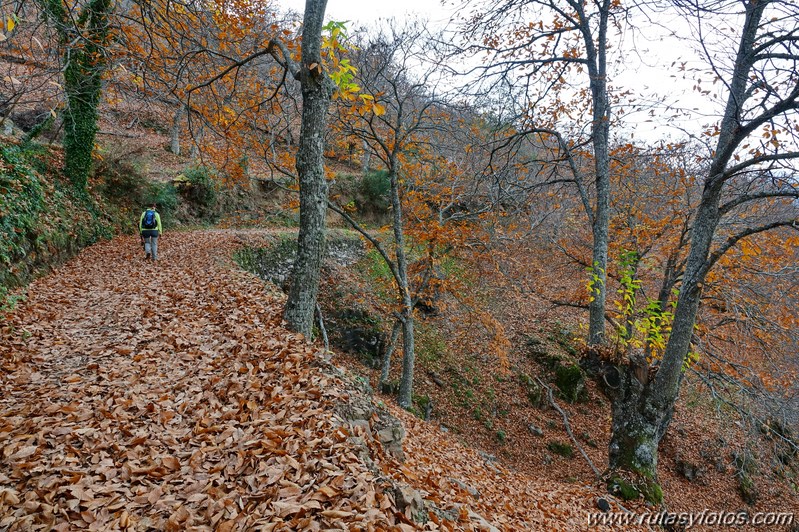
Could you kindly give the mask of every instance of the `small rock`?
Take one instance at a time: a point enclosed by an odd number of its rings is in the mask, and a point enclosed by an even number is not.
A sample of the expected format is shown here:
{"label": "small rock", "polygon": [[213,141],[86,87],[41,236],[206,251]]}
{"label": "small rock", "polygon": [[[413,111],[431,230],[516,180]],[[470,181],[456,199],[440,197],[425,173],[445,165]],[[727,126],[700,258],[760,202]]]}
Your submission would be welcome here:
{"label": "small rock", "polygon": [[456,504],[452,507],[446,510],[439,508],[433,504],[428,502],[428,503],[433,513],[443,520],[448,521],[456,522],[459,518],[462,505]]}
{"label": "small rock", "polygon": [[704,472],[702,468],[688,461],[684,460],[678,460],[676,466],[677,472],[681,474],[685,478],[689,481],[693,481],[700,477]]}
{"label": "small rock", "polygon": [[[357,419],[349,421],[349,425],[354,429],[359,427],[363,428],[366,434],[371,435],[371,429],[369,421],[364,419]],[[352,431],[355,432],[355,430]]]}
{"label": "small rock", "polygon": [[396,439],[393,428],[391,427],[386,427],[378,432],[377,436],[380,442],[384,444],[390,443]]}
{"label": "small rock", "polygon": [[490,454],[483,451],[478,451],[478,453],[485,461],[489,462],[493,462],[497,460],[495,456]]}
{"label": "small rock", "polygon": [[495,456],[489,454],[482,451],[478,451],[478,453],[485,461],[485,465],[493,472],[498,475],[503,475],[503,471],[493,463],[497,460]]}
{"label": "small rock", "polygon": [[602,512],[606,512],[610,510],[610,506],[609,502],[605,499],[600,497],[596,501],[596,505]]}
{"label": "small rock", "polygon": [[448,433],[450,429],[443,425],[441,425],[440,428],[441,432]]}
{"label": "small rock", "polygon": [[532,423],[528,425],[528,430],[533,434],[537,436],[541,436],[545,435],[543,429]]}
{"label": "small rock", "polygon": [[470,495],[476,499],[479,499],[481,494],[480,494],[479,490],[476,489],[455,478],[449,478],[449,481],[457,486],[463,490],[467,491]]}
{"label": "small rock", "polygon": [[440,387],[444,387],[444,383],[441,377],[435,372],[433,371],[429,373],[430,377],[435,384]]}
{"label": "small rock", "polygon": [[425,504],[421,493],[410,486],[403,483],[393,485],[394,496],[397,507],[403,514],[407,508],[410,508],[412,516],[421,516],[425,514]]}
{"label": "small rock", "polygon": [[498,528],[493,525],[482,516],[471,510],[468,510],[468,515],[469,519],[477,525],[477,529],[482,531],[495,532],[501,532]]}

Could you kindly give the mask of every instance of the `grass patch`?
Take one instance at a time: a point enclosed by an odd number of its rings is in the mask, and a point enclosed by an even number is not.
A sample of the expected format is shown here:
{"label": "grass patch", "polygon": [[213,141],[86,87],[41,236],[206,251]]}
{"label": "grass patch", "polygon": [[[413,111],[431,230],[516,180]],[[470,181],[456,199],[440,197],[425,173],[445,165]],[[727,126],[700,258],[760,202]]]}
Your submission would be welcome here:
{"label": "grass patch", "polygon": [[569,444],[557,441],[552,441],[547,444],[547,449],[554,454],[567,458],[572,458],[574,454],[574,451],[571,445]]}
{"label": "grass patch", "polygon": [[426,366],[433,366],[441,360],[447,353],[447,344],[442,334],[434,324],[420,320],[415,321],[415,348],[418,361]]}

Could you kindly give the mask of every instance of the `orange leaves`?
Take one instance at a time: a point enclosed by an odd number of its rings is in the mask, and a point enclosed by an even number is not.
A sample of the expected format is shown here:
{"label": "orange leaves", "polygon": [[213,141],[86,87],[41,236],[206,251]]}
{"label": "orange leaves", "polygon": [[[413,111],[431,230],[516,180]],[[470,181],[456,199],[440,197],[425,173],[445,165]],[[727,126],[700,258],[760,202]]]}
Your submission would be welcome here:
{"label": "orange leaves", "polygon": [[316,491],[311,497],[312,500],[323,501],[331,500],[340,494],[340,490],[330,486],[323,486]]}
{"label": "orange leaves", "polygon": [[757,257],[761,254],[761,250],[758,246],[747,239],[744,239],[739,242],[739,244],[743,257]]}
{"label": "orange leaves", "polygon": [[[513,530],[560,527],[565,519],[581,519],[591,499],[588,491],[572,486],[534,484],[519,476],[503,472],[501,484],[479,457],[406,417],[414,435],[406,440],[409,462],[402,466],[372,449],[375,465],[461,519],[460,523],[437,516],[424,525],[412,523],[409,507],[399,508],[396,497],[359,458],[365,451],[350,430],[338,424],[330,407],[345,394],[338,377],[321,372],[314,347],[281,328],[281,303],[255,278],[236,269],[227,258],[238,236],[234,231],[176,233],[164,242],[159,267],[138,261],[140,249],[132,237],[91,247],[53,276],[36,282],[30,297],[8,317],[15,331],[26,331],[25,356],[16,361],[6,356],[0,392],[15,405],[0,415],[0,527],[15,531],[47,526],[105,530],[178,530],[210,528],[217,530],[295,530],[312,527],[356,530],[471,529],[485,522]],[[465,490],[447,489],[453,476],[480,490],[478,501]],[[18,332],[0,337],[0,353],[19,339]],[[151,317],[142,318],[144,306],[156,309]]]}
{"label": "orange leaves", "polygon": [[[170,114],[182,105],[191,107],[191,131],[186,131],[187,117],[175,122],[184,137],[187,132],[194,137],[204,161],[221,170],[219,177],[239,184],[249,177],[245,153],[259,153],[270,143],[282,143],[282,136],[289,126],[290,116],[284,115],[285,91],[278,90],[285,81],[283,67],[269,59],[268,51],[277,49],[272,42],[279,40],[289,55],[297,52],[295,27],[276,23],[273,4],[246,0],[213,0],[206,6],[173,3],[157,0],[144,10],[134,5],[132,15],[121,21],[124,47],[119,53],[127,71],[122,73],[122,84],[135,91],[174,106]],[[254,62],[243,61],[252,56],[259,58]],[[277,137],[273,134],[264,135],[265,131],[278,132]]]}
{"label": "orange leaves", "polygon": [[161,461],[162,465],[167,468],[168,471],[172,472],[176,471],[180,469],[180,461],[176,457],[172,456],[165,456]]}
{"label": "orange leaves", "polygon": [[[388,530],[396,521],[390,501],[374,484],[373,474],[359,460],[348,430],[335,426],[332,412],[319,407],[338,395],[336,380],[311,367],[314,348],[280,327],[281,303],[265,293],[261,281],[234,269],[224,254],[229,253],[234,233],[174,234],[162,250],[164,260],[157,269],[139,261],[139,248],[133,238],[100,245],[84,252],[79,260],[59,270],[59,277],[39,281],[35,294],[9,317],[17,331],[31,330],[25,344],[38,359],[35,374],[24,360],[10,365],[0,385],[5,398],[13,397],[15,409],[0,416],[0,459],[5,475],[0,475],[0,526],[7,530],[27,529],[45,523],[93,529],[139,529],[183,530],[202,526],[225,530],[261,528],[256,523],[278,524],[281,529],[294,529],[301,523],[348,529],[376,526]],[[53,309],[69,302],[70,313],[53,313]],[[143,318],[143,308],[154,308],[152,315]],[[2,336],[0,347],[15,339]],[[39,328],[44,315],[49,322]]]}
{"label": "orange leaves", "polygon": [[385,114],[386,110],[385,106],[381,104],[374,101],[366,101],[358,107],[358,112],[363,115],[364,114],[371,113],[377,116],[381,116]]}

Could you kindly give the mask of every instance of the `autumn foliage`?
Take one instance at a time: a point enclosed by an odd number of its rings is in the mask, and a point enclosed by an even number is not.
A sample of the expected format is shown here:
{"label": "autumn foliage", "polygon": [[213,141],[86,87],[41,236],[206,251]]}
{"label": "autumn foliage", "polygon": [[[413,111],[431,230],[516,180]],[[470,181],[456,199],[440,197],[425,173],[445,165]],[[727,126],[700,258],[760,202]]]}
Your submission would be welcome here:
{"label": "autumn foliage", "polygon": [[[367,436],[369,428],[350,426],[334,410],[354,393],[352,385],[314,347],[281,326],[282,294],[266,288],[259,279],[236,268],[229,257],[236,245],[269,239],[267,234],[220,231],[173,234],[162,244],[161,265],[139,263],[139,247],[133,238],[120,239],[88,249],[55,276],[31,284],[29,299],[5,319],[0,349],[3,359],[1,432],[4,440],[0,476],[0,524],[11,531],[38,527],[137,530],[144,528],[180,531],[188,527],[219,530],[331,528],[374,530],[478,530],[480,517],[509,527],[560,526],[564,521],[583,527],[582,513],[592,505],[591,491],[574,486],[548,486],[539,499],[511,509],[500,502],[510,493],[524,494],[542,487],[509,472],[500,490],[490,469],[478,466],[473,453],[407,418],[408,427],[419,439],[409,448],[414,458],[402,466]],[[391,485],[422,491],[443,513],[428,512],[426,526],[414,525],[412,508]],[[477,485],[483,495],[478,502],[460,485]],[[368,467],[363,453],[375,460]]]}
{"label": "autumn foliage", "polygon": [[[669,424],[686,414],[684,388],[715,407],[726,429],[772,447],[761,459],[775,459],[795,494],[796,437],[783,428],[796,422],[799,251],[796,167],[799,44],[796,5],[782,0],[668,4],[688,24],[712,24],[698,42],[704,64],[694,70],[696,93],[721,109],[689,138],[636,141],[628,113],[646,108],[632,88],[614,84],[625,57],[635,12],[649,3],[559,0],[489,2],[464,15],[457,36],[435,34],[422,22],[363,30],[343,21],[319,21],[317,57],[303,59],[303,24],[271,4],[246,0],[79,2],[2,3],[0,113],[10,129],[2,143],[24,145],[62,140],[66,172],[90,206],[103,182],[100,141],[143,144],[145,134],[187,168],[206,167],[221,190],[233,185],[242,204],[268,189],[275,218],[294,221],[298,205],[316,207],[316,231],[299,245],[320,257],[326,222],[355,229],[389,272],[369,285],[384,325],[396,324],[380,385],[403,350],[399,404],[412,409],[429,375],[446,396],[440,372],[479,358],[494,381],[523,380],[528,401],[536,380],[520,368],[529,361],[530,338],[543,336],[594,378],[589,395],[604,406],[600,468],[626,469],[645,484],[658,484],[660,442],[673,451]],[[368,436],[373,426],[351,427],[332,408],[349,397],[350,387],[307,340],[323,331],[325,318],[308,303],[303,339],[284,330],[278,308],[285,300],[230,264],[230,254],[246,239],[268,242],[265,234],[230,231],[166,235],[166,265],[139,269],[131,240],[120,239],[90,249],[66,268],[32,285],[28,299],[1,322],[2,382],[0,527],[201,528],[467,529],[480,527],[480,516],[511,529],[579,525],[552,500],[562,493],[570,510],[585,511],[593,491],[561,486],[553,490],[506,472],[491,477],[482,461],[395,409],[416,436],[408,463],[401,465]],[[422,328],[445,335],[447,351],[462,357],[443,369],[414,363]],[[400,484],[427,491],[437,510],[427,509],[425,525],[401,500]],[[449,459],[485,496],[478,501],[450,477],[432,450]],[[377,175],[371,213],[360,208],[358,193]],[[168,182],[179,172],[161,168],[155,156],[158,179]],[[311,88],[317,91],[319,112],[307,113]],[[4,232],[23,232],[11,222],[2,203]],[[313,172],[314,197],[298,183]],[[564,413],[565,424],[597,414]],[[319,125],[317,132],[302,131],[302,120]],[[740,479],[749,472],[728,456]],[[511,429],[493,431],[503,445]],[[727,21],[723,6],[741,10]],[[314,280],[287,285],[303,290]],[[536,489],[541,501],[522,497]],[[502,497],[521,500],[511,508]]]}

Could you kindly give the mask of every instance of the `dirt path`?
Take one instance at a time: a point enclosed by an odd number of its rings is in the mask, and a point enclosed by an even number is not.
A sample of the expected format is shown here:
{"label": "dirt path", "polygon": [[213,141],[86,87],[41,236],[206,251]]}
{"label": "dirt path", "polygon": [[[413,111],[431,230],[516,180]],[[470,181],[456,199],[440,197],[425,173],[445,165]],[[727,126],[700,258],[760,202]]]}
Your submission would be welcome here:
{"label": "dirt path", "polygon": [[310,370],[311,348],[280,328],[280,302],[254,278],[231,268],[226,256],[235,239],[229,232],[170,234],[163,241],[159,263],[144,262],[134,239],[120,239],[87,249],[65,267],[30,286],[28,299],[8,318],[0,348],[3,362],[0,437],[2,442],[0,528],[27,530],[39,525],[57,524],[57,529],[185,529],[244,529],[295,518],[299,512],[323,526],[390,523],[379,506],[393,506],[374,488],[370,472],[336,436],[331,410],[323,408],[336,392],[323,374]]}
{"label": "dirt path", "polygon": [[[575,487],[560,494],[554,486],[547,493],[507,506],[508,497],[519,497],[535,487],[510,475],[498,480],[474,459],[476,455],[438,437],[430,428],[409,422],[412,454],[405,467],[385,458],[370,469],[358,455],[364,451],[342,426],[331,408],[345,392],[336,377],[321,371],[313,347],[280,327],[282,296],[271,292],[256,278],[235,268],[229,258],[240,237],[259,238],[257,233],[210,231],[169,234],[162,240],[159,263],[145,262],[134,238],[120,238],[87,249],[61,269],[29,286],[27,298],[0,326],[0,530],[228,530],[415,529],[378,478],[393,477],[423,489],[440,508],[454,509],[455,522],[427,522],[426,529],[480,529],[466,503],[510,531],[520,525],[580,529],[592,504],[591,491]],[[460,473],[463,480],[483,491],[483,502],[450,478]]]}

